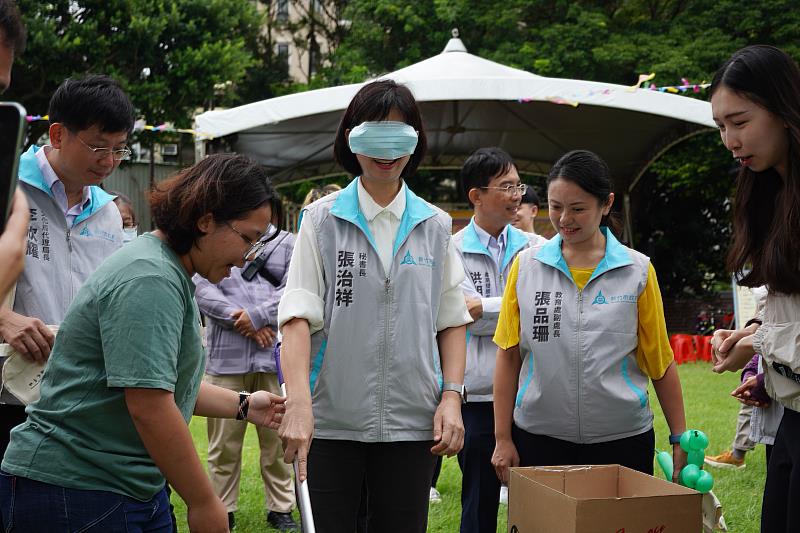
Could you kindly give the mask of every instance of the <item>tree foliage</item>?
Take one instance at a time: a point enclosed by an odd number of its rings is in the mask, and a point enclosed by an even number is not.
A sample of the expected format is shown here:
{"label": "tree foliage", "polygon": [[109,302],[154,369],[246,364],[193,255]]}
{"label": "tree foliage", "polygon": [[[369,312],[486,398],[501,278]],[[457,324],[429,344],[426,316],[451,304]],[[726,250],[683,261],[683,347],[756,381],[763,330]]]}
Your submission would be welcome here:
{"label": "tree foliage", "polygon": [[249,0],[53,0],[46,2],[20,0],[19,5],[29,31],[28,49],[15,65],[13,82],[9,97],[21,101],[31,113],[45,114],[50,96],[59,83],[68,77],[89,73],[101,73],[114,76],[124,85],[139,113],[151,123],[171,122],[184,127],[190,125],[195,109],[216,104],[234,104],[242,101],[241,94],[248,99],[270,97],[270,84],[279,83],[286,78],[286,70],[275,62],[271,48],[266,48],[262,32],[264,17]]}
{"label": "tree foliage", "polygon": [[[717,67],[734,51],[749,44],[763,43],[777,45],[800,60],[800,12],[792,0],[434,0],[426,3],[410,0],[351,0],[343,13],[352,26],[330,57],[329,65],[314,82],[318,86],[357,82],[415,63],[440,52],[456,26],[470,53],[545,76],[592,80],[631,85],[641,73],[655,72],[657,85],[680,85],[682,77],[697,83],[710,80]],[[713,133],[692,138],[671,149],[650,169],[633,194],[635,245],[653,258],[665,294],[704,293],[729,280],[723,262],[730,236],[730,198],[734,180],[731,157]],[[707,98],[703,92],[686,97]]]}

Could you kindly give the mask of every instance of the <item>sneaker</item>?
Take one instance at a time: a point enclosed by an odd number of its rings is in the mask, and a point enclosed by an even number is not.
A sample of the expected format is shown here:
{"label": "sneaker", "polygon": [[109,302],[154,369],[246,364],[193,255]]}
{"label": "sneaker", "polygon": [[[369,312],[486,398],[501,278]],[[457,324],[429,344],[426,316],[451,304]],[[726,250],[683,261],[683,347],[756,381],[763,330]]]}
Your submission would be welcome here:
{"label": "sneaker", "polygon": [[300,527],[293,519],[290,512],[285,513],[270,511],[267,516],[267,521],[270,526],[280,531],[300,531]]}
{"label": "sneaker", "polygon": [[499,503],[502,504],[508,504],[508,487],[504,485],[500,487]]}
{"label": "sneaker", "polygon": [[231,532],[235,529],[235,517],[233,512],[228,512],[228,527]]}
{"label": "sneaker", "polygon": [[746,467],[744,458],[740,459],[736,459],[730,450],[715,456],[705,457],[704,462],[711,466],[728,469],[741,469]]}
{"label": "sneaker", "polygon": [[440,503],[442,500],[441,495],[438,490],[434,487],[430,488],[429,498],[429,502],[432,503]]}

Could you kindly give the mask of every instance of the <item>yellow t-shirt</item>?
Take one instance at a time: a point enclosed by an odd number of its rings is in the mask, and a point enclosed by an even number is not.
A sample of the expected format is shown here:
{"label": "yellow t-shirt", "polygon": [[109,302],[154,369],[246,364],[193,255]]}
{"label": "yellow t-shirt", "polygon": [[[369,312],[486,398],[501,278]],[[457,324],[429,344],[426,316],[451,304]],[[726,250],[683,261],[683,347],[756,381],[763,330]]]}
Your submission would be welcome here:
{"label": "yellow t-shirt", "polygon": [[[674,358],[667,334],[663,310],[663,305],[655,271],[650,263],[645,288],[638,300],[638,343],[636,357],[637,363],[641,371],[650,378],[656,380],[661,379]],[[519,344],[520,320],[516,286],[519,270],[519,257],[516,257],[510,270],[502,299],[501,308],[497,327],[493,340],[500,348],[507,349]],[[586,285],[595,269],[587,269],[569,268],[573,278],[580,291]]]}

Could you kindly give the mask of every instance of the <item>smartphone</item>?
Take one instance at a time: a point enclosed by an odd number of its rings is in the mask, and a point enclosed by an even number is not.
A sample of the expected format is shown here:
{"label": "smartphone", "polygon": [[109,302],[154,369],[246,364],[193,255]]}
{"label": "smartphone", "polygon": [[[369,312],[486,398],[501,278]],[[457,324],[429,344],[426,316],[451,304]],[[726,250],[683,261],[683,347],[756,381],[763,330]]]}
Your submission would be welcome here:
{"label": "smartphone", "polygon": [[26,112],[25,108],[16,102],[0,102],[0,234],[4,230],[10,211],[17,184],[18,174],[18,165],[27,129]]}

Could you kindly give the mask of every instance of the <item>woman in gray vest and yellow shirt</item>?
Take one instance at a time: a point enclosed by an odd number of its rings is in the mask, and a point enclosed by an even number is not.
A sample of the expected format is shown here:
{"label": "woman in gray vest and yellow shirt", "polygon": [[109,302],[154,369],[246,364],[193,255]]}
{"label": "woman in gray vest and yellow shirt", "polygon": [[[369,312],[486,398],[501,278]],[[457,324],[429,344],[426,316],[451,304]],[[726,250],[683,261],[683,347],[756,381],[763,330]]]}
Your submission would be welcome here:
{"label": "woman in gray vest and yellow shirt", "polygon": [[508,278],[495,337],[498,348],[494,385],[496,447],[492,460],[500,479],[508,482],[508,467],[579,464],[621,464],[652,475],[655,439],[647,389],[651,379],[670,429],[676,475],[687,462],[677,440],[686,428],[680,381],[666,333],[662,303],[654,269],[647,257],[619,243],[608,226],[614,196],[607,166],[598,156],[585,150],[566,153],[553,167],[548,178],[549,217],[558,234],[546,244],[523,251],[516,259]]}
{"label": "woman in gray vest and yellow shirt", "polygon": [[451,219],[447,214],[413,194],[402,179],[412,175],[424,156],[426,145],[420,112],[410,91],[389,79],[366,84],[354,97],[340,123],[333,148],[338,162],[356,178],[344,189],[310,204],[304,212],[277,318],[283,334],[282,360],[287,389],[287,413],[279,432],[285,444],[285,461],[298,460],[301,480],[307,475],[315,524],[319,532],[354,532],[364,483],[367,487],[368,531],[424,533],[427,524],[428,496],[436,455],[453,455],[461,449],[464,431],[461,416],[465,359],[465,324],[471,322],[459,284],[465,275],[451,238]]}

